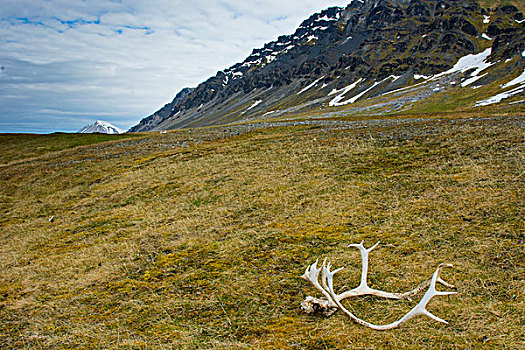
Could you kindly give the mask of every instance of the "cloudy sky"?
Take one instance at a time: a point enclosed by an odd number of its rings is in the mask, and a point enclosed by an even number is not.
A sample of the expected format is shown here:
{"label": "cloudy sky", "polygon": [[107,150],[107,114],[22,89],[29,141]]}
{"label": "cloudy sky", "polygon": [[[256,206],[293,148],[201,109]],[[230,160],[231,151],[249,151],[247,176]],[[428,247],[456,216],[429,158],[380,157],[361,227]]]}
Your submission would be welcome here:
{"label": "cloudy sky", "polygon": [[350,0],[90,0],[0,0],[0,132],[24,132],[45,133],[57,131],[73,132],[98,119],[107,121],[123,129],[127,129],[169,102],[180,89],[197,85],[221,70],[241,61],[250,54],[252,49],[276,39],[280,35],[293,33],[302,21],[314,13],[331,6],[345,6]]}

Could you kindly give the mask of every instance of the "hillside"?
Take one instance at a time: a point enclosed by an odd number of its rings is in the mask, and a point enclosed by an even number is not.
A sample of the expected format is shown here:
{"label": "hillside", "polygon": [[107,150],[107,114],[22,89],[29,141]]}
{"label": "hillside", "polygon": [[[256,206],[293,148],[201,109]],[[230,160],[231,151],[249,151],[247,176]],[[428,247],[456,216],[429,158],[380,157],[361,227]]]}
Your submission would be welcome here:
{"label": "hillside", "polygon": [[488,8],[495,9],[499,7],[508,6],[514,6],[519,9],[520,13],[525,13],[525,4],[523,1],[517,0],[480,0],[479,2],[484,8]]}
{"label": "hillside", "polygon": [[[422,349],[524,349],[523,325],[525,321],[525,219],[525,118],[504,115],[486,117],[473,113],[363,120],[297,118],[291,121],[139,134],[133,138],[53,151],[54,138],[39,139],[48,152],[27,159],[22,146],[16,162],[0,168],[0,349]],[[370,286],[390,291],[407,291],[428,278],[440,263],[453,263],[455,268],[444,270],[443,279],[457,286],[457,295],[433,298],[428,310],[451,323],[447,326],[421,316],[392,331],[377,332],[356,324],[339,312],[330,318],[302,313],[300,305],[306,295],[320,297],[313,287],[300,278],[306,266],[327,256],[335,267],[347,267],[335,277],[337,291],[358,285],[360,266],[359,253],[346,245],[364,240],[367,247],[382,241],[370,256]],[[361,317],[376,323],[389,323],[408,311],[422,296],[422,292],[411,301],[395,301],[366,297],[344,302]],[[27,142],[11,135],[10,144]]]}
{"label": "hillside", "polygon": [[523,14],[519,10],[524,6],[517,1],[518,8],[504,1],[480,4],[476,1],[428,0],[355,0],[346,7],[332,7],[305,20],[293,34],[280,36],[277,40],[256,49],[243,61],[218,73],[196,87],[183,89],[171,102],[130,129],[131,132],[172,129],[258,121],[270,119],[285,119],[298,113],[315,114],[320,118],[324,112],[331,116],[374,115],[481,110],[487,105],[504,110],[525,110],[525,22]]}
{"label": "hillside", "polygon": [[17,162],[29,161],[30,159],[50,153],[86,145],[96,144],[101,142],[133,137],[136,136],[132,134],[118,135],[96,134],[73,134],[55,133],[46,135],[32,134],[0,134],[0,147],[2,151],[0,154],[0,166],[4,166]]}

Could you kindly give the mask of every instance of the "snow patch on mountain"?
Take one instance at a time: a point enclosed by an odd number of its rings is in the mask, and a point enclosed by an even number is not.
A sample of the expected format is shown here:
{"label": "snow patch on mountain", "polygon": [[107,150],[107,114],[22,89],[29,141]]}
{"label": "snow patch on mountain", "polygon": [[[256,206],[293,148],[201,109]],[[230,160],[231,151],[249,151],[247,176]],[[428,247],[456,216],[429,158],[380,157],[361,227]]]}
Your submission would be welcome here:
{"label": "snow patch on mountain", "polygon": [[471,76],[460,85],[463,87],[465,87],[482,78],[486,74],[478,75],[486,69],[492,66],[494,63],[487,62],[488,57],[491,55],[492,49],[493,48],[489,48],[484,51],[480,53],[467,55],[459,59],[457,63],[449,70],[436,75],[431,80],[435,80],[443,76],[449,75],[455,73],[462,73],[466,72],[470,70],[475,70],[469,75]]}
{"label": "snow patch on mountain", "polygon": [[521,86],[506,92],[501,93],[484,100],[476,102],[475,106],[484,106],[501,102],[503,100],[516,95],[520,93],[525,92],[525,86]]}
{"label": "snow patch on mountain", "polygon": [[[489,48],[484,51],[478,54],[470,54],[460,58],[453,68],[449,70],[439,74],[434,77],[434,79],[442,76],[451,74],[457,72],[465,72],[472,69],[476,69],[476,72],[480,72],[485,69],[491,66],[493,64],[485,62],[492,52],[492,48]],[[472,75],[477,75],[473,73]]]}
{"label": "snow patch on mountain", "polygon": [[525,70],[521,75],[509,82],[501,86],[503,88],[505,88],[519,84],[521,84],[525,83]]}
{"label": "snow patch on mountain", "polygon": [[348,103],[342,102],[341,102],[346,94],[357,86],[363,79],[361,77],[360,79],[354,82],[348,86],[340,90],[332,90],[329,94],[329,96],[333,94],[338,94],[333,100],[329,102],[329,106],[340,106]]}
{"label": "snow patch on mountain", "polygon": [[344,102],[342,103],[345,104],[350,104],[355,102],[360,98],[380,84],[382,82],[374,82],[373,85],[364,91],[355,96]]}
{"label": "snow patch on mountain", "polygon": [[300,94],[308,90],[313,87],[320,81],[324,78],[324,76],[316,80],[312,83],[307,86],[297,93],[298,94]]}
{"label": "snow patch on mountain", "polygon": [[364,79],[361,78],[350,85],[340,90],[332,90],[329,94],[329,96],[334,94],[338,94],[331,102],[330,100],[329,106],[340,106],[354,103],[363,96],[372,90],[377,86],[385,83],[390,80],[390,84],[401,78],[401,76],[392,75],[378,82],[374,82],[371,86],[360,93],[344,101],[343,100],[345,95],[356,87]]}
{"label": "snow patch on mountain", "polygon": [[262,102],[263,102],[262,100],[258,100],[254,102],[247,110],[248,111],[254,108]]}

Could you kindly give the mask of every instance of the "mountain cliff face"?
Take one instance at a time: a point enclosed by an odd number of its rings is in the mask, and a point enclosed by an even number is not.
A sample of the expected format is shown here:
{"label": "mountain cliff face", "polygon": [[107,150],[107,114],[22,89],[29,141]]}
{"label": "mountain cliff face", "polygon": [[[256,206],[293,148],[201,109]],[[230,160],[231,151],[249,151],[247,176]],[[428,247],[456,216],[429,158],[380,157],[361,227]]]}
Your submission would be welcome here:
{"label": "mountain cliff face", "polygon": [[[388,99],[384,99],[359,111],[389,112],[411,108],[415,103],[443,91],[443,85],[469,88],[499,84],[504,78],[506,83],[525,69],[525,20],[515,6],[505,6],[494,9],[483,9],[476,0],[353,0],[346,8],[334,7],[313,15],[302,23],[293,35],[284,35],[254,51],[244,61],[218,73],[194,89],[183,89],[173,101],[132,128],[130,132],[214,125],[247,120],[254,120],[316,110],[330,111],[371,100],[378,101],[378,97],[389,95]],[[399,98],[395,92],[404,90],[409,93]],[[509,94],[515,96],[524,92],[519,91]]]}

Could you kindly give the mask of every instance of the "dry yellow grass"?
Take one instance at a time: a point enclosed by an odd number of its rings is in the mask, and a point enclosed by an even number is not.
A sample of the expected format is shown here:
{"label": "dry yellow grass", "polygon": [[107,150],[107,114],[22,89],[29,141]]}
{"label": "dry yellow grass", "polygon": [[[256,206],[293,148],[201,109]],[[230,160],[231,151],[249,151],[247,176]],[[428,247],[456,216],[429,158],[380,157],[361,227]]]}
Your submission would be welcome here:
{"label": "dry yellow grass", "polygon": [[[525,282],[524,210],[525,187],[525,118],[440,120],[356,129],[333,129],[311,126],[268,128],[240,134],[217,128],[144,135],[138,138],[45,154],[35,159],[0,168],[0,347],[8,349],[69,349],[397,349],[439,348],[444,349],[519,349],[525,347]],[[344,247],[362,240],[369,246],[379,240],[383,243],[371,254],[370,285],[390,291],[405,291],[425,280],[441,262],[455,263],[455,269],[444,271],[444,279],[458,286],[458,296],[434,298],[429,310],[452,323],[446,326],[420,316],[396,330],[380,333],[358,326],[339,313],[328,319],[303,314],[298,306],[306,295],[316,295],[315,290],[299,277],[306,266],[318,258],[329,257],[336,266],[347,266],[336,278],[337,289],[357,286],[360,268],[359,252]],[[370,321],[382,323],[394,320],[416,304],[365,297],[347,302],[357,314]]]}
{"label": "dry yellow grass", "polygon": [[489,8],[494,9],[498,7],[506,6],[511,5],[515,6],[523,13],[525,13],[525,4],[520,0],[481,0],[480,3],[484,8]]}

